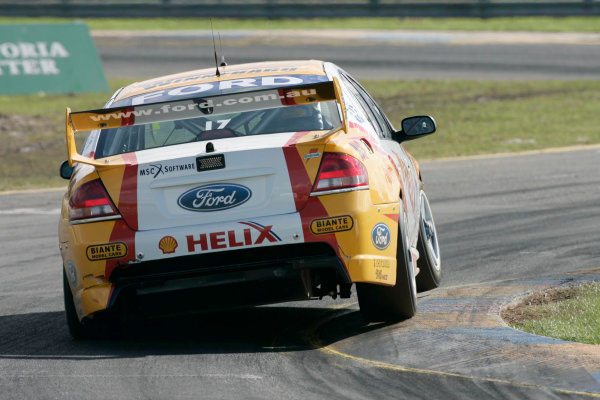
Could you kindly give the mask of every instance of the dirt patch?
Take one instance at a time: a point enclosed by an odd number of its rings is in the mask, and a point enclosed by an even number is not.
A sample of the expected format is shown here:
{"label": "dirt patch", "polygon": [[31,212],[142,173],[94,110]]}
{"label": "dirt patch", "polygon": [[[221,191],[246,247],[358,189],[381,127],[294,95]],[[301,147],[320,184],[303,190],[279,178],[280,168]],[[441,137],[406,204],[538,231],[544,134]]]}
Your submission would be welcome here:
{"label": "dirt patch", "polygon": [[47,118],[39,115],[20,115],[16,114],[10,115],[0,113],[0,134],[8,134],[9,136],[16,137],[23,135],[27,135],[28,133],[38,131],[42,128],[48,129],[47,124]]}
{"label": "dirt patch", "polygon": [[0,113],[0,190],[23,188],[30,188],[36,186],[51,186],[64,184],[63,180],[58,177],[58,166],[66,157],[66,151],[64,133],[64,123],[55,117],[45,117],[41,115],[25,115]]}
{"label": "dirt patch", "polygon": [[515,305],[510,306],[501,311],[501,316],[506,323],[510,325],[520,325],[526,321],[546,318],[552,315],[550,311],[533,308],[536,306],[568,300],[576,297],[581,290],[581,286],[571,286],[569,287],[553,288],[541,292],[535,293],[523,299]]}
{"label": "dirt patch", "polygon": [[524,286],[505,286],[499,285],[495,286],[492,285],[488,286],[468,287],[447,289],[443,297],[493,297],[513,295],[527,291],[528,287]]}
{"label": "dirt patch", "polygon": [[64,140],[60,131],[60,127],[49,123],[48,118],[40,115],[32,115],[4,114],[0,113],[0,156],[4,156],[17,153],[27,153],[39,151],[43,152],[55,147]]}
{"label": "dirt patch", "polygon": [[566,96],[578,92],[578,90],[572,89],[555,89],[553,90],[533,90],[524,92],[512,93],[499,93],[466,97],[457,100],[460,103],[481,103],[495,101],[505,101],[516,100],[559,95]]}

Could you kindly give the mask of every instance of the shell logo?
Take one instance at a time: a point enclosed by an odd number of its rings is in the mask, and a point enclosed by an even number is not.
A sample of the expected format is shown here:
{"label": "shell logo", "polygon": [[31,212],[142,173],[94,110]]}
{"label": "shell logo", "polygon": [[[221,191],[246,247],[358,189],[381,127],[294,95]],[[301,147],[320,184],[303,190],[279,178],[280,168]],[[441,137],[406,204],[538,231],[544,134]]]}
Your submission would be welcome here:
{"label": "shell logo", "polygon": [[164,236],[159,242],[158,247],[162,250],[163,254],[169,254],[174,253],[176,248],[178,247],[178,243],[174,237],[170,236]]}

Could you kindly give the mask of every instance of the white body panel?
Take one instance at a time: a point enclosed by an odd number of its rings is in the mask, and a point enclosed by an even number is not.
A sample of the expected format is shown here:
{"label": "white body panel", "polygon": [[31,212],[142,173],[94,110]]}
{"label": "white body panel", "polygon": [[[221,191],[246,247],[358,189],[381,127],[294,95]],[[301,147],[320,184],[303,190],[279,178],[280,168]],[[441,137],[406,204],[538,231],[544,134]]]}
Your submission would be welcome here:
{"label": "white body panel", "polygon": [[[139,230],[151,230],[164,228],[214,223],[273,215],[292,213],[296,211],[287,166],[282,148],[294,133],[274,134],[211,140],[215,151],[207,154],[205,150],[208,142],[190,143],[141,151],[136,154],[139,162],[138,175],[138,218]],[[226,184],[242,185],[251,191],[250,197],[244,202],[221,211],[194,211],[182,207],[177,200],[185,193],[208,184]],[[201,156],[224,154],[226,169],[220,169],[198,172],[196,168],[196,157]]]}
{"label": "white body panel", "polygon": [[214,252],[234,250],[285,244],[302,243],[304,239],[300,217],[298,213],[281,215],[261,218],[255,218],[207,224],[186,226],[149,231],[136,232],[135,241],[136,252],[143,255],[143,261]]}

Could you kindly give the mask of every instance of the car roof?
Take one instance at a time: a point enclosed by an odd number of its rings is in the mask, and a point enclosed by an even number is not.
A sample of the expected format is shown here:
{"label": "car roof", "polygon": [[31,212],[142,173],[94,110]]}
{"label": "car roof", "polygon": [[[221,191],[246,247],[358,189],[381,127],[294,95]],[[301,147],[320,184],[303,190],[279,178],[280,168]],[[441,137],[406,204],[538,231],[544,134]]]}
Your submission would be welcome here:
{"label": "car roof", "polygon": [[166,89],[204,83],[236,79],[287,74],[291,73],[295,74],[312,75],[326,75],[324,70],[323,61],[315,60],[292,60],[288,61],[273,61],[230,65],[219,67],[220,77],[216,77],[216,69],[213,67],[174,74],[155,78],[131,84],[123,88],[114,99],[116,101],[133,96],[155,91],[161,89]]}

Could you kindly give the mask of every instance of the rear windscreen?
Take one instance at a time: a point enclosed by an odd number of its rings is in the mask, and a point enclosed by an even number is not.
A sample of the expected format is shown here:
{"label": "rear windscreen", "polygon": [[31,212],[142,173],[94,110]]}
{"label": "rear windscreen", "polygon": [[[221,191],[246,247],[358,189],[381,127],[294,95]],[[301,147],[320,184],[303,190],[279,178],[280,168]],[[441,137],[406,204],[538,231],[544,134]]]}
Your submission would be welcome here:
{"label": "rear windscreen", "polygon": [[95,153],[95,158],[101,158],[119,154],[167,146],[210,140],[287,132],[332,130],[341,124],[336,101],[326,101],[315,103],[247,111],[216,115],[207,115],[200,117],[169,121],[164,121],[138,125],[121,127],[101,130]]}

